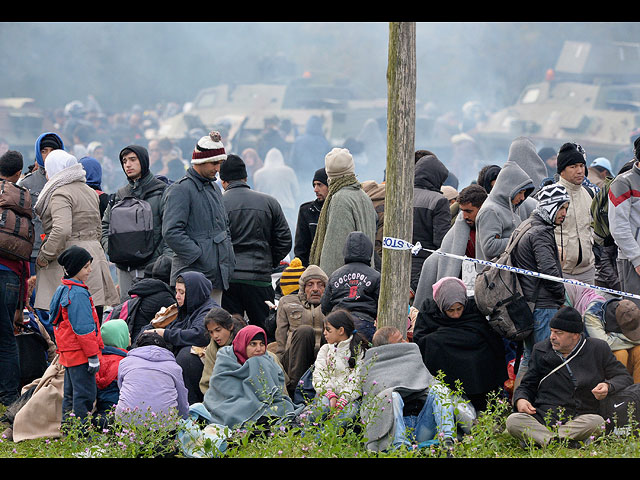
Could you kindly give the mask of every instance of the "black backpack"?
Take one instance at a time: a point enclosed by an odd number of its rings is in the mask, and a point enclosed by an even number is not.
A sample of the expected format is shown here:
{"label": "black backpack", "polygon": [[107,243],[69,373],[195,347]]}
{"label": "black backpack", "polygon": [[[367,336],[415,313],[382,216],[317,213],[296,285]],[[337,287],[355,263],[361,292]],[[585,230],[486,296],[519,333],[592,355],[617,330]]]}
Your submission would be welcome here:
{"label": "black backpack", "polygon": [[640,426],[640,384],[632,384],[621,390],[608,395],[600,402],[600,415],[605,419],[606,433],[613,432],[618,435],[625,436],[633,432],[630,431],[633,423],[633,429],[637,431]]}

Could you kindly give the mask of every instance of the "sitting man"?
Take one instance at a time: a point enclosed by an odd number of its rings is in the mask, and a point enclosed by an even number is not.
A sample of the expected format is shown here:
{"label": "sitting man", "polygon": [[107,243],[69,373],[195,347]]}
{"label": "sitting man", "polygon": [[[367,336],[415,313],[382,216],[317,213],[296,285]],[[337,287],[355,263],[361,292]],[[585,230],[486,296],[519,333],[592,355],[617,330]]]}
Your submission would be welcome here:
{"label": "sitting man", "polygon": [[[397,448],[403,445],[411,445],[411,439],[418,443],[429,442],[442,436],[442,442],[448,447],[453,445],[453,438],[456,433],[454,411],[455,407],[447,387],[438,383],[425,366],[417,344],[406,342],[398,328],[385,326],[377,330],[373,337],[373,347],[366,351],[362,369],[362,386],[365,400],[362,404],[360,413],[364,424],[366,446],[369,451],[383,451],[391,446]],[[393,408],[380,408],[388,403],[393,403]]]}
{"label": "sitting man", "polygon": [[[551,333],[548,339],[539,342],[534,346],[527,371],[513,396],[514,412],[507,418],[506,425],[507,431],[524,445],[527,439],[532,439],[538,445],[545,446],[555,439],[569,439],[569,446],[577,446],[581,440],[590,443],[590,438],[602,433],[605,420],[599,415],[600,401],[607,396],[632,384],[633,379],[624,366],[618,362],[605,340],[583,336],[584,325],[580,313],[572,307],[566,306],[560,309],[550,321]],[[560,425],[552,429],[551,425]]]}
{"label": "sitting man", "polygon": [[321,310],[320,304],[328,279],[326,274],[316,265],[309,265],[299,277],[299,289],[280,298],[278,305],[276,321],[277,325],[275,334],[276,342],[269,344],[269,350],[275,347],[275,352],[289,378],[287,385],[288,391],[292,399],[297,384],[304,373],[314,363],[321,344],[324,340],[323,331],[324,315]]}

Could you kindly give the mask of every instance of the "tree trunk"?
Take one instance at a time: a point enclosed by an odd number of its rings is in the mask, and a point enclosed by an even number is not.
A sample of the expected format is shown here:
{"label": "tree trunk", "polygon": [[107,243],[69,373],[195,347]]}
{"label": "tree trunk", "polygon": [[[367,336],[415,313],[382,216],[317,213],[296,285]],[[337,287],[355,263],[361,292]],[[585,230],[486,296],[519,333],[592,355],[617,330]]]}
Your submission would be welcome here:
{"label": "tree trunk", "polygon": [[[385,213],[383,236],[412,242],[413,218],[413,197],[416,91],[416,70],[415,23],[398,22],[390,23],[387,79],[388,85],[387,142]],[[409,301],[411,262],[411,251],[383,248],[381,283],[378,310],[378,328],[385,326],[396,326],[406,338]]]}

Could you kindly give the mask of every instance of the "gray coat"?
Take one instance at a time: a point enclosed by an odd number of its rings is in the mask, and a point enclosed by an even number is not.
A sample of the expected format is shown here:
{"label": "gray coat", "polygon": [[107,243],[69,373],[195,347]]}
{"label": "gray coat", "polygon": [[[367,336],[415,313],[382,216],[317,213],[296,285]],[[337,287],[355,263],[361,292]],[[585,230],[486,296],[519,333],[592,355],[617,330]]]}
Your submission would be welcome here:
{"label": "gray coat", "polygon": [[175,252],[172,261],[170,284],[175,286],[175,278],[183,271],[200,271],[212,282],[213,289],[228,289],[229,281],[235,267],[235,258],[232,245],[227,213],[224,206],[220,189],[215,182],[202,177],[191,166],[184,177],[168,187],[163,196],[163,213],[162,234],[167,246]]}
{"label": "gray coat", "polygon": [[539,190],[543,180],[547,177],[547,170],[546,165],[537,153],[534,143],[528,137],[517,137],[512,143],[509,150],[508,161],[516,163],[521,167],[530,178],[534,185],[534,190],[529,197],[524,200],[523,204],[519,206],[518,213],[522,220],[528,218],[537,205],[537,201],[533,197]]}

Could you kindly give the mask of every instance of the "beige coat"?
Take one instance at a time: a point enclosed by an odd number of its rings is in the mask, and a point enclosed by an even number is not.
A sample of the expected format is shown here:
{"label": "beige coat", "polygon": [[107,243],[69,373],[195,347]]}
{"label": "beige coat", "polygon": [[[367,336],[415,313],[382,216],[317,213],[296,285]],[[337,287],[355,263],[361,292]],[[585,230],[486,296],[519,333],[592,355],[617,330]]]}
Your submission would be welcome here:
{"label": "beige coat", "polygon": [[80,180],[56,188],[51,196],[49,202],[41,216],[42,225],[46,237],[41,246],[38,257],[50,263],[44,268],[36,266],[36,291],[35,308],[48,310],[51,299],[63,276],[63,270],[56,259],[66,248],[75,245],[85,248],[93,257],[91,274],[86,282],[95,306],[107,306],[119,303],[119,299],[100,240],[101,232],[101,222],[97,192]]}
{"label": "beige coat", "polygon": [[313,305],[300,299],[298,292],[281,297],[278,303],[275,338],[277,344],[276,353],[281,360],[283,355],[291,344],[291,338],[295,330],[302,325],[308,325],[313,327],[316,341],[315,352],[317,353],[319,349],[323,331],[324,315],[321,310],[320,305]]}

